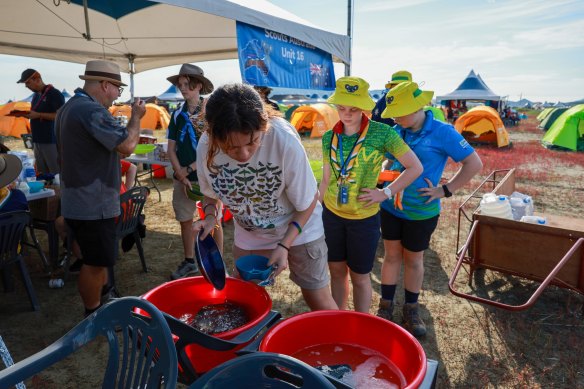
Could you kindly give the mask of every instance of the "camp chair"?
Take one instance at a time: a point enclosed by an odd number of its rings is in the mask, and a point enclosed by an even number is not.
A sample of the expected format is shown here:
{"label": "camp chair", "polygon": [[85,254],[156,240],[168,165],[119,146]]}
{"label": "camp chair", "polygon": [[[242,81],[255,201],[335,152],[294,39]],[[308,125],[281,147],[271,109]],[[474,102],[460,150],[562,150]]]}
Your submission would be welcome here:
{"label": "camp chair", "polygon": [[[62,360],[100,336],[105,337],[109,344],[109,356],[103,382],[102,388],[175,388],[177,380],[177,358],[169,328],[159,310],[147,301],[136,297],[125,297],[111,302],[90,315],[57,341],[35,354],[5,369],[0,371],[0,388],[7,388],[33,376]],[[149,315],[149,317],[133,314],[134,307]],[[94,364],[87,368],[95,368]]]}
{"label": "camp chair", "polygon": [[133,187],[120,196],[121,215],[117,218],[117,236],[119,240],[125,239],[126,241],[133,240],[136,245],[144,272],[148,271],[144,255],[140,232],[140,228],[144,228],[140,220],[149,191],[147,187]]}
{"label": "camp chair", "polygon": [[209,353],[209,358],[219,352],[228,352],[240,349],[243,352],[249,353],[254,351],[243,351],[242,348],[260,339],[263,334],[263,330],[272,326],[278,322],[281,318],[281,314],[275,311],[270,311],[258,324],[230,339],[225,339],[204,333],[166,313],[162,312],[175,338],[175,347],[179,362],[179,382],[189,385],[193,383],[203,372],[206,377],[206,372],[197,371],[189,357],[190,349],[191,345],[196,345]]}
{"label": "camp chair", "polygon": [[328,381],[319,371],[307,364],[297,359],[281,354],[263,352],[249,354],[226,362],[209,371],[193,384],[188,389],[198,389],[216,387],[256,388],[260,387],[279,388],[329,388],[334,389],[335,385]]}
{"label": "camp chair", "polygon": [[30,223],[30,215],[28,211],[16,211],[5,213],[0,215],[0,269],[3,273],[3,277],[5,285],[5,289],[9,289],[11,275],[7,272],[12,269],[12,264],[17,264],[21,273],[22,279],[30,299],[32,307],[35,311],[40,309],[32,283],[22,255],[20,251],[19,245],[22,239],[25,229]]}

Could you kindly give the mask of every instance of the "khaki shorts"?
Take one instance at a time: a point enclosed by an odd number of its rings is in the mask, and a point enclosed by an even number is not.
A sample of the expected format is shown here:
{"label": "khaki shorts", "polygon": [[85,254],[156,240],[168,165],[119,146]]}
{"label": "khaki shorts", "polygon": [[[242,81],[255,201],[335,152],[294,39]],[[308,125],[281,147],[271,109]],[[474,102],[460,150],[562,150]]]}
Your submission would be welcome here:
{"label": "khaki shorts", "polygon": [[[313,290],[320,289],[329,285],[330,278],[328,270],[327,255],[328,251],[324,237],[324,235],[316,240],[308,243],[291,247],[289,253],[289,259],[290,279],[302,289]],[[270,257],[272,250],[244,250],[238,247],[234,243],[233,250],[234,259],[242,256],[254,254]]]}
{"label": "khaki shorts", "polygon": [[173,193],[172,204],[175,214],[176,220],[180,222],[184,222],[192,220],[195,218],[196,206],[196,202],[188,198],[186,194],[186,188],[183,183],[173,179]]}

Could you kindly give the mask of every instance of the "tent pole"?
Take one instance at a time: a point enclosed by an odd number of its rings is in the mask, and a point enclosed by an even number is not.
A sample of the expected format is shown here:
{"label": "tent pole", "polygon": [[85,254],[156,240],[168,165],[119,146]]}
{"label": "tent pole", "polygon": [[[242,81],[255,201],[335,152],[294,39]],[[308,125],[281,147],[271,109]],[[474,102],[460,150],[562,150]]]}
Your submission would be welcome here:
{"label": "tent pole", "polygon": [[350,76],[351,72],[352,52],[352,40],[353,10],[353,0],[348,0],[348,14],[347,33],[347,37],[348,35],[350,41],[349,48],[349,63],[345,65],[345,76]]}
{"label": "tent pole", "polygon": [[130,100],[132,104],[134,101],[134,76],[135,72],[134,55],[130,55],[128,56],[129,64],[130,84],[130,90],[131,98]]}
{"label": "tent pole", "polygon": [[91,37],[89,24],[88,9],[88,2],[87,0],[83,0],[84,14],[85,18],[86,32],[83,36],[86,40],[91,41]]}

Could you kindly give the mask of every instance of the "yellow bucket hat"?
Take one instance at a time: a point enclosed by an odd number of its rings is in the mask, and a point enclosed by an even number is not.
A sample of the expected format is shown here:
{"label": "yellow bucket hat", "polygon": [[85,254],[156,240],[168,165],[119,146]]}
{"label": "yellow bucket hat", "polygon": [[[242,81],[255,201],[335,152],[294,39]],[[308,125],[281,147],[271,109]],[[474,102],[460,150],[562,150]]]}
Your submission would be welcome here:
{"label": "yellow bucket hat", "polygon": [[336,82],[336,88],[334,92],[326,101],[332,104],[354,107],[367,111],[372,110],[375,106],[375,102],[369,94],[369,83],[363,79],[358,77],[341,77]]}
{"label": "yellow bucket hat", "polygon": [[413,82],[404,82],[389,90],[389,91],[386,95],[386,107],[380,116],[383,118],[392,118],[405,116],[413,113],[421,109],[430,102],[434,94],[434,91],[424,91],[420,90],[417,83]]}
{"label": "yellow bucket hat", "polygon": [[404,82],[411,82],[412,80],[412,76],[410,72],[403,70],[402,70],[395,72],[392,76],[391,80],[385,84],[385,88],[388,89],[392,88],[397,85]]}

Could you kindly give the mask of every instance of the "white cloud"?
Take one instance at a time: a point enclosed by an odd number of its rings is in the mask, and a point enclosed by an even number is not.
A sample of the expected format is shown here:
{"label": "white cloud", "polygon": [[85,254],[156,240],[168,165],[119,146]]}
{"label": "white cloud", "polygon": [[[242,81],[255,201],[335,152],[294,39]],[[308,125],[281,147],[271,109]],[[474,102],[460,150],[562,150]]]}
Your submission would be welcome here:
{"label": "white cloud", "polygon": [[386,1],[382,1],[370,2],[363,5],[357,4],[358,10],[365,13],[372,12],[376,12],[394,10],[414,7],[416,6],[423,5],[428,3],[435,2],[435,0],[419,0],[397,1],[393,1],[393,2],[385,0]]}
{"label": "white cloud", "polygon": [[539,49],[554,50],[566,48],[584,47],[584,23],[580,20],[574,22],[531,30],[521,31],[513,36],[513,40],[525,45],[529,45]]}

